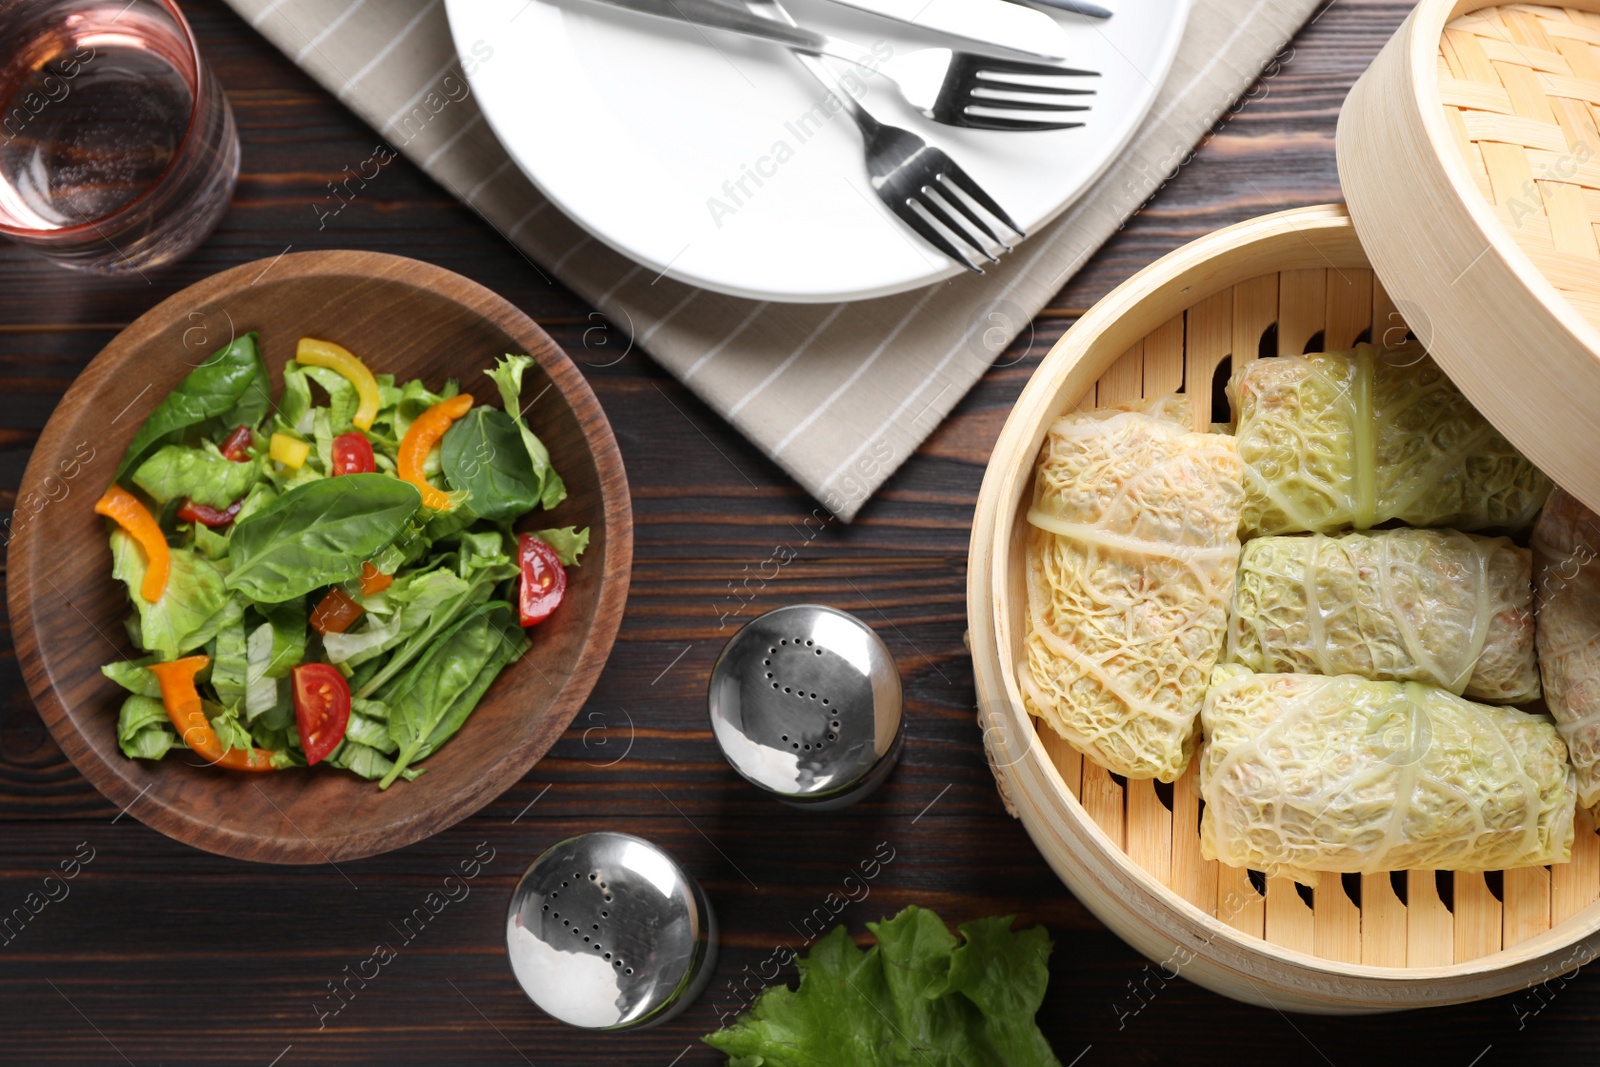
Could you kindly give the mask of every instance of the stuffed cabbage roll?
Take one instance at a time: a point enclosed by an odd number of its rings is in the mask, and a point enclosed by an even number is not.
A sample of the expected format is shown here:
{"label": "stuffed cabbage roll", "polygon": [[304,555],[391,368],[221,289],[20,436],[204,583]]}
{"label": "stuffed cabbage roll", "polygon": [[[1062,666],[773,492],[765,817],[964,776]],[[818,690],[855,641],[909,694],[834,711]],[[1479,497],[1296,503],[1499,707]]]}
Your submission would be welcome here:
{"label": "stuffed cabbage roll", "polygon": [[1538,659],[1543,673],[1546,702],[1566,742],[1577,777],[1579,801],[1586,809],[1600,808],[1600,562],[1600,520],[1562,488],[1554,490],[1532,533],[1537,562],[1536,603]]}
{"label": "stuffed cabbage roll", "polygon": [[1261,537],[1244,544],[1229,632],[1228,660],[1258,672],[1353,674],[1374,680],[1423,682],[1490,703],[1523,703],[1537,698],[1541,688],[1535,652],[1531,552],[1504,538],[1486,538],[1448,530],[1395,529],[1330,537],[1321,535]]}
{"label": "stuffed cabbage roll", "polygon": [[1207,744],[1201,763],[1201,856],[1314,885],[1319,871],[1373,873],[1397,870],[1496,870],[1568,861],[1574,832],[1575,784],[1564,744],[1551,720],[1509,708],[1477,704],[1427,685],[1338,677],[1256,673],[1230,664],[1216,669],[1202,715]]}
{"label": "stuffed cabbage roll", "polygon": [[1051,425],[1040,459],[1029,520],[1027,669],[1018,671],[1028,707],[1089,758],[1119,775],[1173,781],[1183,772],[1194,750],[1197,719],[1210,673],[1222,650],[1239,553],[1237,530],[1242,500],[1241,469],[1232,437],[1189,430],[1191,411],[1185,398],[1162,398],[1142,410],[1071,413]]}
{"label": "stuffed cabbage roll", "polygon": [[1365,344],[1352,351],[1253,360],[1237,369],[1230,383],[1247,496],[1241,533],[1247,538],[1263,534],[1364,530],[1395,519],[1412,526],[1517,531],[1532,523],[1552,484],[1479,414],[1417,344],[1409,344],[1386,352]]}

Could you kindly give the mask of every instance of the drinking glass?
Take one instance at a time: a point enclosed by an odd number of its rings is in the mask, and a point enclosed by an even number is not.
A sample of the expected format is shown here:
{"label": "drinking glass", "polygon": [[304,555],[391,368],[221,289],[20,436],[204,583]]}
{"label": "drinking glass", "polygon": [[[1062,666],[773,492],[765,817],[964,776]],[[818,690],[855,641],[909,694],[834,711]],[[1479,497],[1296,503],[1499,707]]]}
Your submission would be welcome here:
{"label": "drinking glass", "polygon": [[0,3],[0,233],[65,266],[104,273],[140,271],[182,258],[209,235],[227,209],[239,172],[239,145],[231,109],[217,81],[200,56],[192,31],[173,0],[5,0]]}

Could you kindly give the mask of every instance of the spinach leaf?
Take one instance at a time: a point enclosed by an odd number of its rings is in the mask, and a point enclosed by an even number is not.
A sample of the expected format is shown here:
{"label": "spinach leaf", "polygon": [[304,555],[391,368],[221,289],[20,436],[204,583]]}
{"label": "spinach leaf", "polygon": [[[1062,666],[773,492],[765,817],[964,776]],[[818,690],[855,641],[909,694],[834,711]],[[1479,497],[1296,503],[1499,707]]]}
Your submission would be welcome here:
{"label": "spinach leaf", "polygon": [[362,563],[393,542],[422,503],[417,487],[395,478],[373,473],[315,480],[289,490],[272,503],[235,524],[230,552],[231,569],[226,585],[260,603],[280,603],[304,595],[317,588],[358,577]]}
{"label": "spinach leaf", "polygon": [[130,758],[159,759],[179,740],[161,699],[137,694],[127,696],[120,710],[117,731],[119,746],[124,755]]}
{"label": "spinach leaf", "polygon": [[501,669],[520,656],[529,645],[510,604],[498,600],[475,609],[444,635],[383,700],[391,707],[387,731],[398,747],[394,768],[380,781],[380,788],[387,788],[398,774],[414,762],[432,754],[459,729]]}
{"label": "spinach leaf", "polygon": [[120,661],[106,665],[101,668],[103,674],[131,693],[160,699],[160,691],[158,679],[146,668],[151,664],[160,661],[157,656],[152,655],[130,661]]}
{"label": "spinach leaf", "polygon": [[[411,665],[413,661],[434,645],[439,636],[474,606],[487,601],[494,585],[508,576],[499,567],[483,567],[464,578],[465,588],[451,595],[443,579],[434,579],[425,586],[419,581],[413,593],[420,601],[425,594],[435,595],[445,593],[444,599],[434,599],[432,610],[409,612],[407,606],[402,606],[402,616],[422,620],[421,627],[412,631],[394,651],[384,666],[353,690],[355,697],[369,697]],[[454,555],[447,554],[435,563],[441,567],[453,566]],[[394,587],[390,587],[389,595],[394,596]]]}
{"label": "spinach leaf", "polygon": [[544,542],[553,549],[564,566],[575,566],[588,545],[590,538],[590,529],[586,527],[580,531],[569,525],[568,527],[547,529],[534,532],[532,536]]}
{"label": "spinach leaf", "polygon": [[200,447],[194,448],[177,445],[162,446],[134,470],[131,480],[161,505],[175,498],[187,497],[198,503],[224,510],[243,497],[260,478],[264,460],[258,456],[242,463],[226,459],[214,444],[206,442]]}
{"label": "spinach leaf", "polygon": [[563,482],[551,464],[548,450],[522,419],[521,384],[524,373],[535,361],[527,355],[508,355],[497,361],[495,369],[484,372],[494,381],[501,396],[506,414],[513,418],[534,473],[541,483],[541,504],[546,509],[553,508],[566,498],[567,492]]}
{"label": "spinach leaf", "polygon": [[537,507],[542,499],[543,478],[530,464],[516,424],[505,412],[479,405],[454,422],[442,438],[440,455],[443,472],[452,488],[471,493],[468,503],[476,515],[495,522],[507,522]]}
{"label": "spinach leaf", "polygon": [[138,641],[143,648],[169,661],[208,642],[225,626],[236,620],[242,612],[241,604],[229,597],[220,567],[189,549],[171,548],[171,569],[165,592],[154,604],[143,598],[141,588],[148,564],[142,548],[119,529],[112,532],[113,577],[125,581],[138,618]]}
{"label": "spinach leaf", "polygon": [[247,415],[258,400],[259,392],[266,380],[266,370],[256,345],[257,335],[252,332],[234,340],[185,377],[146,420],[135,436],[116,471],[114,481],[120,481],[160,445],[180,441],[184,432],[242,407]]}

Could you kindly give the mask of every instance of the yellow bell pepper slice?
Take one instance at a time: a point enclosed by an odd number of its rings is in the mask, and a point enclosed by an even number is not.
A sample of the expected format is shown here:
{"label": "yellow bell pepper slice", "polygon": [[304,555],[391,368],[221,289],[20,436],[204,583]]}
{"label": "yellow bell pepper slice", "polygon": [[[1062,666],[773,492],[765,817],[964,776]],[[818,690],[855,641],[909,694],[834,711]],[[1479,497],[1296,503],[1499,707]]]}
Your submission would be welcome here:
{"label": "yellow bell pepper slice", "polygon": [[461,394],[435,404],[412,422],[399,447],[397,463],[398,476],[414,485],[421,491],[423,506],[436,511],[448,511],[452,505],[448,495],[428,482],[423,472],[424,462],[453,422],[467,413],[473,405],[475,399],[469,394]]}
{"label": "yellow bell pepper slice", "polygon": [[147,565],[140,592],[146,602],[155,603],[162,597],[170,574],[171,562],[170,550],[157,522],[138,499],[114,483],[95,504],[94,511],[98,514],[110,518],[140,545],[147,559]]}
{"label": "yellow bell pepper slice", "polygon": [[356,389],[360,404],[352,419],[353,424],[362,431],[369,430],[380,409],[379,389],[375,377],[362,361],[342,346],[330,342],[309,338],[301,338],[297,343],[296,360],[301,364],[331,369],[349,381]]}
{"label": "yellow bell pepper slice", "polygon": [[289,435],[280,433],[272,433],[268,450],[270,459],[293,469],[300,469],[309,455],[310,447],[309,443]]}

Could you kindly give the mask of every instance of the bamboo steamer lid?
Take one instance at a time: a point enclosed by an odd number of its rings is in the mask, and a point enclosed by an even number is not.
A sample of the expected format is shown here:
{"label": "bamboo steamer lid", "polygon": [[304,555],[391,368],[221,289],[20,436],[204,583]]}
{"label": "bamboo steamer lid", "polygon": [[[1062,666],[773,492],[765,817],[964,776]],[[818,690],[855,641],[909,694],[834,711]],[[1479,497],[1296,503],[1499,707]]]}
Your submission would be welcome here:
{"label": "bamboo steamer lid", "polygon": [[1356,231],[1399,315],[1479,410],[1527,456],[1590,507],[1600,511],[1600,211],[1600,0],[1583,0],[1563,6],[1485,3],[1480,0],[1422,0],[1350,92],[1338,122],[1337,153],[1340,176]]}

